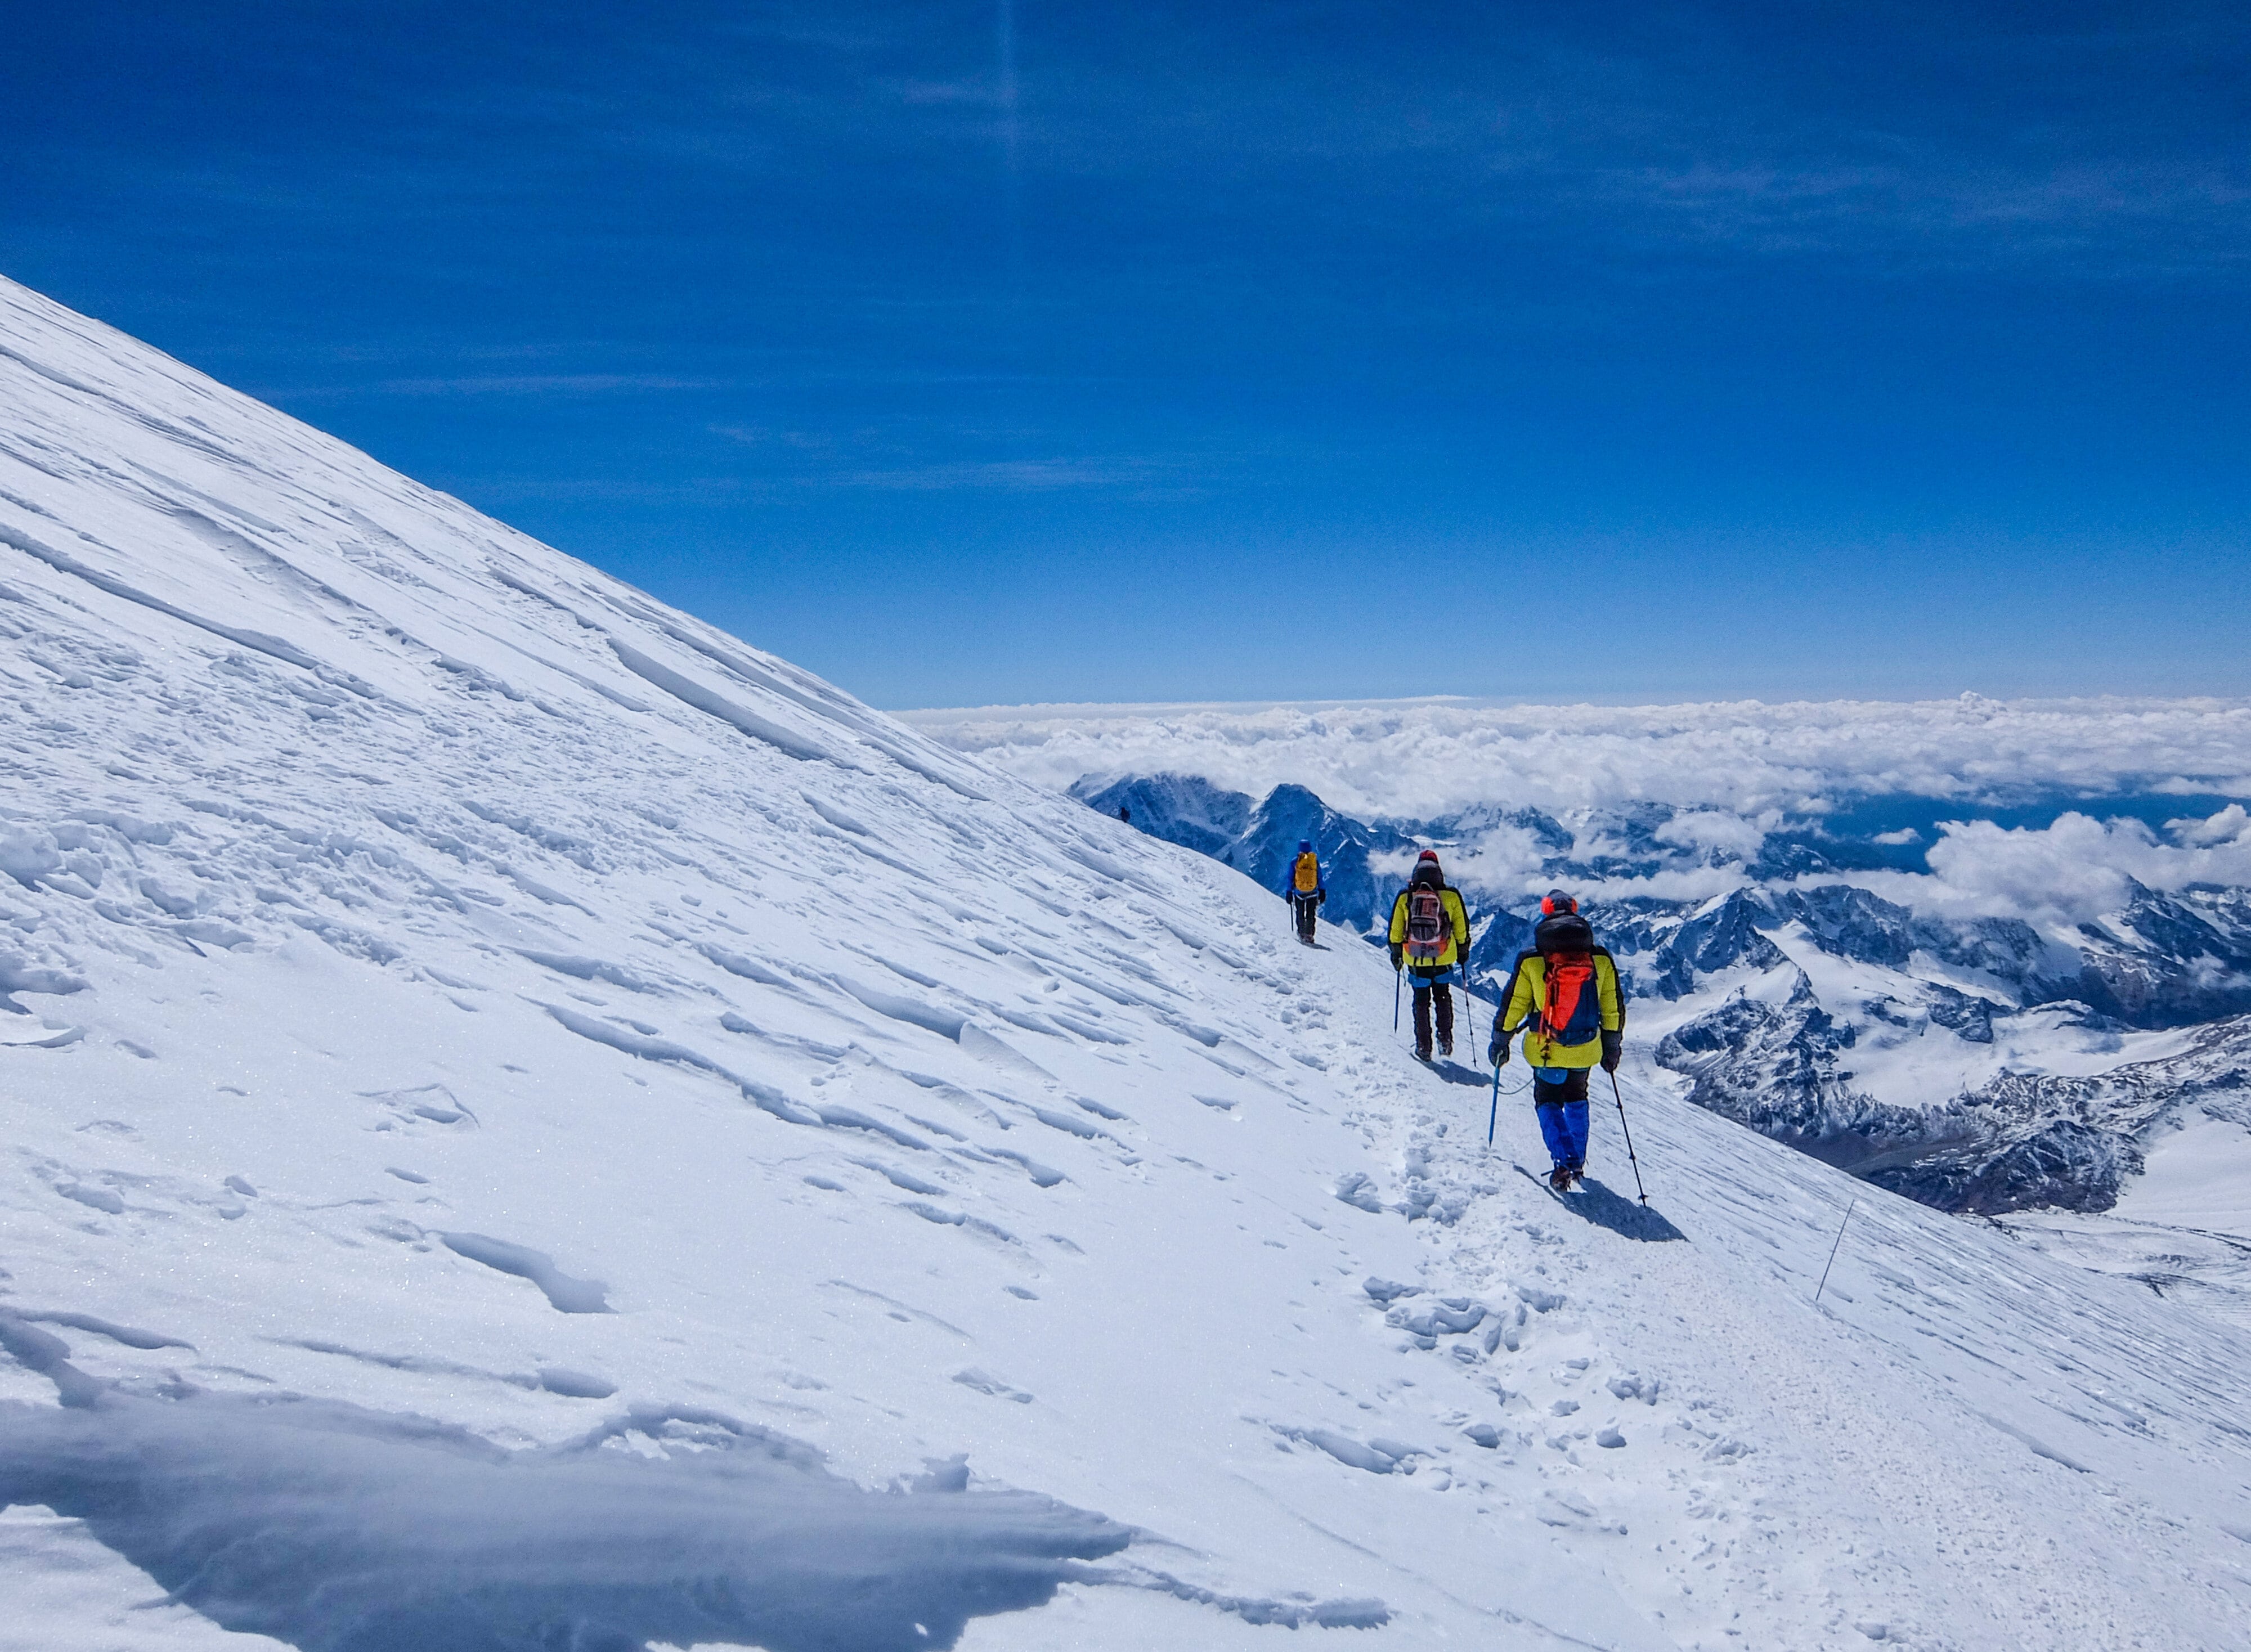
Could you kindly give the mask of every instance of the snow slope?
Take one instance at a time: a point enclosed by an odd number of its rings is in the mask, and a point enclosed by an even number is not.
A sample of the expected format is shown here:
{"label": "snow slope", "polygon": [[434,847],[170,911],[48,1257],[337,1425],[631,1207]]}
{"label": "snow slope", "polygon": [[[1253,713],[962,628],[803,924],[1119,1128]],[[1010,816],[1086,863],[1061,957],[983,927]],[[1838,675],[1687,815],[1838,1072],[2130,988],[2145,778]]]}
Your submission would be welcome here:
{"label": "snow slope", "polygon": [[[2251,1635],[2251,1335],[1879,1192],[1652,1089],[1628,1087],[1649,1210],[1602,1115],[1590,1192],[1551,1199],[1522,1094],[1505,1096],[1490,1151],[1479,1075],[1416,1068],[1390,1030],[1384,960],[1357,943],[1305,951],[1247,880],[933,743],[817,681],[18,287],[0,283],[0,1545],[10,1589],[0,1646],[391,1649],[754,1644],[779,1649],[1275,1645],[1595,1647],[2231,1648]],[[1858,1198],[1825,1292],[1811,1301],[1839,1219]]]}

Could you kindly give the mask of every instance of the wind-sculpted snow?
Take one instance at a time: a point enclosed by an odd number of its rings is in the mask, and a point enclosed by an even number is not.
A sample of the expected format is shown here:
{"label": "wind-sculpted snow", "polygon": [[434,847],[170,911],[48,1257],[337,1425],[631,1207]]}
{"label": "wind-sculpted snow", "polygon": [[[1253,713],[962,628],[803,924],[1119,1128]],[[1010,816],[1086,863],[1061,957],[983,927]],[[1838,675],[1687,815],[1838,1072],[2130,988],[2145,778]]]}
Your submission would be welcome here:
{"label": "wind-sculpted snow", "polygon": [[[1626,1075],[1650,1206],[1638,1204],[1604,1118],[1584,1195],[1553,1199],[1516,1066],[1486,1139],[1486,1074],[1416,1067],[1393,1033],[1383,957],[1334,928],[1300,948],[1271,895],[1236,874],[961,754],[87,321],[0,285],[0,527],[59,554],[0,553],[0,1501],[9,1628],[33,1647],[765,1647],[1271,1648],[1279,1631],[1356,1646],[1922,1648],[2224,1647],[2251,1639],[2246,1335],[2120,1279],[1858,1184]],[[1704,924],[1697,958],[1744,975],[1760,937],[1809,965],[1922,931],[1816,893]],[[2020,1018],[1920,994],[1896,1001],[1900,1036],[2005,1059]],[[1601,856],[1723,853],[1723,822],[1624,823]],[[1960,971],[2041,968],[2045,942],[1955,926]],[[1645,971],[1695,913],[1650,906],[1631,963]],[[1562,827],[1491,813],[1480,826],[1544,854]],[[2105,944],[2140,958],[2171,909],[2151,909]],[[1853,1199],[1860,1199],[1818,1308],[1813,1288]],[[1270,833],[1314,817],[1294,793],[1266,812]]]}
{"label": "wind-sculpted snow", "polygon": [[599,1282],[574,1278],[561,1272],[547,1255],[478,1234],[447,1233],[438,1235],[450,1250],[503,1273],[520,1277],[535,1285],[558,1311],[566,1313],[607,1313],[606,1288]]}

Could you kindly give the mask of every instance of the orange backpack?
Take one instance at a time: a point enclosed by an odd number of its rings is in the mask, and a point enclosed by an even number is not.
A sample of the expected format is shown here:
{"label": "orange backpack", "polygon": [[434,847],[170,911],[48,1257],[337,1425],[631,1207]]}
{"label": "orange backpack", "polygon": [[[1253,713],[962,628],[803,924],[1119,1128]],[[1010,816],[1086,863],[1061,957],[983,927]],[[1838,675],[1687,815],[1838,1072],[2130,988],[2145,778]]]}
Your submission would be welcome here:
{"label": "orange backpack", "polygon": [[1540,1015],[1541,1035],[1558,1044],[1582,1044],[1601,1028],[1598,999],[1591,989],[1595,971],[1591,953],[1583,951],[1544,953],[1544,1000]]}

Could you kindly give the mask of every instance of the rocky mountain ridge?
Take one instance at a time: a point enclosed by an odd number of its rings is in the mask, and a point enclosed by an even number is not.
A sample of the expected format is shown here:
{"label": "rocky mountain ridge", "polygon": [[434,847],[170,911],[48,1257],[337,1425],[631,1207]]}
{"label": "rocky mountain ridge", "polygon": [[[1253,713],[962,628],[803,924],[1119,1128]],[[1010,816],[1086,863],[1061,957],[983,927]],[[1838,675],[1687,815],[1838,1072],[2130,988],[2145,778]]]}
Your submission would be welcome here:
{"label": "rocky mountain ridge", "polygon": [[[1700,812],[1652,804],[1564,819],[1537,809],[1488,805],[1430,820],[1355,820],[1290,785],[1257,800],[1186,775],[1081,782],[1074,795],[1106,813],[1126,807],[1137,828],[1220,860],[1277,889],[1299,840],[1312,839],[1327,867],[1329,922],[1364,934],[1376,929],[1416,848],[1439,847],[1466,894],[1476,934],[1472,959],[1483,983],[1500,983],[1536,916],[1527,883],[1615,889],[1690,873],[1726,876],[1735,886],[1701,897],[1630,893],[1589,899],[1586,909],[1618,963],[1653,1062],[1699,1104],[1937,1208],[1991,1213],[2034,1207],[2104,1211],[2143,1164],[2138,1141],[2185,1108],[2241,1086],[2236,1056],[2251,1010],[2251,889],[2216,885],[2161,892],[2130,880],[2118,908],[2063,931],[2009,916],[1930,916],[1846,880],[1857,871],[1898,863],[1889,847],[1837,835],[1812,819],[1710,840]],[[2135,1040],[2196,1029],[2192,1051],[2141,1054]],[[1497,841],[1512,853],[1514,889],[1485,877]]]}

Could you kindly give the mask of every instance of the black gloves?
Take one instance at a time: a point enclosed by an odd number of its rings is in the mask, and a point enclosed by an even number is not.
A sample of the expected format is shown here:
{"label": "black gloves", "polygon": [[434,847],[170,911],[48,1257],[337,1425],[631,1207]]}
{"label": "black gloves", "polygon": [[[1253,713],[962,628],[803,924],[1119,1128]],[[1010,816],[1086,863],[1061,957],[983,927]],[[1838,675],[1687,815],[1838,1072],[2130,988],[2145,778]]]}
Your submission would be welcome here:
{"label": "black gloves", "polygon": [[1512,1034],[1505,1033],[1496,1022],[1489,1044],[1487,1056],[1489,1063],[1497,1068],[1506,1065],[1509,1060]]}
{"label": "black gloves", "polygon": [[1389,949],[1391,963],[1396,973],[1402,968],[1403,955],[1403,947],[1397,944],[1391,944]]}
{"label": "black gloves", "polygon": [[1605,1030],[1601,1033],[1602,1046],[1601,1065],[1606,1073],[1615,1074],[1621,1061],[1623,1036],[1621,1032]]}

